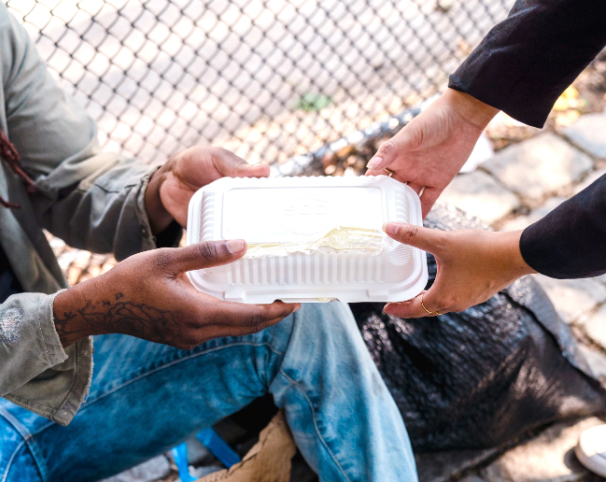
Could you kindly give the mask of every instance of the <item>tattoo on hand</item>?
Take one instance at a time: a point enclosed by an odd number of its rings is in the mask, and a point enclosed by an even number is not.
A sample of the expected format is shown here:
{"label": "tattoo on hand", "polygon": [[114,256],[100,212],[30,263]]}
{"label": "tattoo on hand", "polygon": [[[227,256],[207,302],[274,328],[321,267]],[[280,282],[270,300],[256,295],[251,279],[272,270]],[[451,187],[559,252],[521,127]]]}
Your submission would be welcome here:
{"label": "tattoo on hand", "polygon": [[164,311],[143,303],[135,303],[128,301],[118,301],[124,298],[124,293],[116,293],[114,302],[105,300],[94,302],[88,301],[84,307],[78,310],[59,313],[55,313],[55,325],[61,341],[66,346],[85,337],[88,333],[119,333],[131,335],[158,343],[169,344],[180,335],[180,327],[171,311]]}

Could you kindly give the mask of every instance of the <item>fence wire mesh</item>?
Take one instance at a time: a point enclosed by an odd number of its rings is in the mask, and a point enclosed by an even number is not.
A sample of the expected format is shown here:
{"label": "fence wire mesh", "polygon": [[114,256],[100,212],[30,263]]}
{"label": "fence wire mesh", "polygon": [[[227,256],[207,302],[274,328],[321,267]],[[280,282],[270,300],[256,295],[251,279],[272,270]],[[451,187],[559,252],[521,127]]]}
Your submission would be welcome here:
{"label": "fence wire mesh", "polygon": [[513,0],[133,0],[5,0],[9,9],[21,21],[34,40],[40,54],[64,89],[85,106],[99,126],[101,146],[149,161],[162,160],[181,149],[198,143],[219,145],[232,150],[250,162],[282,162],[292,156],[306,153],[391,115],[395,115],[444,88],[447,77],[495,23],[505,17]]}

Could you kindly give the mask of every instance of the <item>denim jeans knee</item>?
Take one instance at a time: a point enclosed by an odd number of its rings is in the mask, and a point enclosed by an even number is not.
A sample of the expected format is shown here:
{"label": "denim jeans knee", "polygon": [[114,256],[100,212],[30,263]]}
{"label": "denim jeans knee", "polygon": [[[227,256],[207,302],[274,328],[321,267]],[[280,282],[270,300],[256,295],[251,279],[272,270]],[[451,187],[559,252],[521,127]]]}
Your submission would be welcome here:
{"label": "denim jeans knee", "polygon": [[29,449],[28,442],[29,433],[21,434],[4,414],[0,410],[0,482],[41,482],[43,481],[37,464]]}
{"label": "denim jeans knee", "polygon": [[272,382],[270,390],[277,405],[286,409],[286,417],[296,442],[307,461],[323,481],[384,481],[417,482],[416,471],[411,446],[399,411],[368,352],[348,305],[336,302],[325,304],[308,304],[295,314],[295,325],[277,377]]}

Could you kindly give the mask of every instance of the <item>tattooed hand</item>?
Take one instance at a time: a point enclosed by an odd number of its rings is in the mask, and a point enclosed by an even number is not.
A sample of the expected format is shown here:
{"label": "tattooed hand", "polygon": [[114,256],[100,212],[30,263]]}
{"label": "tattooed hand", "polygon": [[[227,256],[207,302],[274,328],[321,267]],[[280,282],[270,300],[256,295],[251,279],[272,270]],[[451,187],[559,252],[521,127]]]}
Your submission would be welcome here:
{"label": "tattooed hand", "polygon": [[240,336],[256,332],[274,324],[299,309],[300,305],[278,302],[268,305],[249,305],[222,301],[196,290],[187,279],[185,272],[233,262],[241,257],[246,251],[246,243],[242,240],[207,242],[183,248],[164,248],[140,253],[125,260],[104,275],[77,285],[56,296],[54,303],[55,325],[63,345],[68,346],[90,335],[114,333],[121,333],[183,349],[190,349],[209,339],[227,336]]}

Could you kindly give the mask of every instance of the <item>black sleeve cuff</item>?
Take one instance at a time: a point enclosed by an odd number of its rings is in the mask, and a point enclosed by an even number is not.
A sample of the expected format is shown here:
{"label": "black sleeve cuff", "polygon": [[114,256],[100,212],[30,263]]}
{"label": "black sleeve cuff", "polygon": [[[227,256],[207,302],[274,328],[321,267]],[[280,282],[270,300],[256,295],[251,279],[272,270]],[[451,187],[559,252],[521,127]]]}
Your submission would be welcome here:
{"label": "black sleeve cuff", "polygon": [[563,279],[593,277],[606,273],[606,175],[600,178],[583,191],[561,205],[542,219],[525,229],[520,240],[521,254],[528,265],[538,272],[551,277]]}

